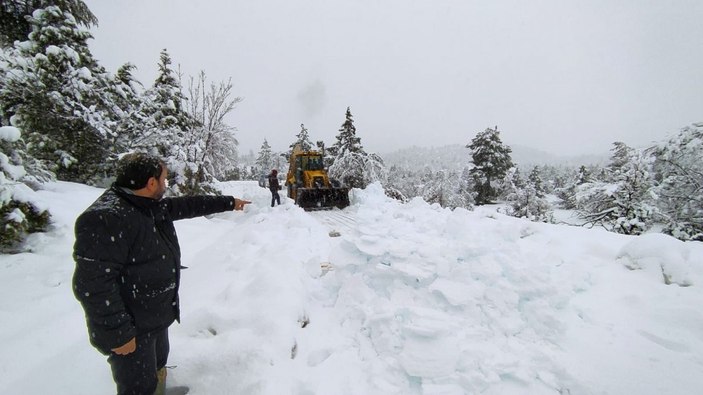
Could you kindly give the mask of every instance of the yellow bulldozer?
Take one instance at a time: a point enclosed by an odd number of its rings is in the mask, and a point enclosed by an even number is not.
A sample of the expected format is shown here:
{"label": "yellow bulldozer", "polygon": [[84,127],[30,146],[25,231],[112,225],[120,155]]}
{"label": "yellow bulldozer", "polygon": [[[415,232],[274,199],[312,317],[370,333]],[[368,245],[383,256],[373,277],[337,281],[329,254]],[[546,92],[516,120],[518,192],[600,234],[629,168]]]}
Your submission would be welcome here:
{"label": "yellow bulldozer", "polygon": [[303,151],[297,144],[293,149],[290,159],[286,182],[288,197],[294,200],[296,204],[307,211],[314,210],[320,210],[337,208],[342,209],[349,206],[349,189],[341,186],[336,182],[330,179],[324,167],[322,153],[315,151]]}

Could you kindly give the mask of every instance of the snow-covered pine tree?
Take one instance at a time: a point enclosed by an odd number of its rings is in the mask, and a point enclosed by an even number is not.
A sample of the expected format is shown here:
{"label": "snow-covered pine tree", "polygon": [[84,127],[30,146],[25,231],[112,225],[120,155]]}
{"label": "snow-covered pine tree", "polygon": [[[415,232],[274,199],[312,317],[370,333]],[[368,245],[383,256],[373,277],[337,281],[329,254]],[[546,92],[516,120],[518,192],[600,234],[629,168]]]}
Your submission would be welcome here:
{"label": "snow-covered pine tree", "polygon": [[16,125],[23,130],[29,154],[41,161],[61,179],[84,182],[96,182],[107,175],[115,134],[114,127],[123,115],[122,110],[115,105],[110,88],[113,82],[112,78],[93,58],[88,48],[87,41],[91,36],[89,32],[78,25],[73,14],[54,6],[34,10],[27,20],[32,29],[26,41],[16,41],[13,46],[5,49],[1,55],[0,80],[0,116],[5,122],[14,116]]}
{"label": "snow-covered pine tree", "polygon": [[48,225],[50,218],[50,213],[35,202],[35,192],[27,186],[27,178],[33,178],[26,171],[24,167],[25,149],[20,130],[10,126],[2,126],[0,130],[0,230],[0,253],[16,251],[28,233],[44,231]]}
{"label": "snow-covered pine tree", "polygon": [[654,148],[656,157],[655,170],[657,184],[654,190],[658,197],[657,204],[666,222],[664,232],[682,240],[692,240],[703,241],[703,160],[703,122],[685,127],[670,139]]}
{"label": "snow-covered pine tree", "polygon": [[484,131],[479,133],[472,139],[471,143],[465,146],[471,150],[472,162],[474,166],[470,171],[474,181],[474,186],[476,195],[474,199],[477,205],[481,205],[491,203],[498,195],[495,186],[492,184],[503,178],[507,172],[513,165],[511,157],[511,149],[502,143],[497,126],[494,129],[488,128]]}
{"label": "snow-covered pine tree", "polygon": [[614,142],[611,150],[612,154],[608,166],[607,164],[608,174],[611,180],[619,179],[621,173],[624,167],[628,164],[634,150],[626,144],[622,142]]}
{"label": "snow-covered pine tree", "polygon": [[177,186],[184,186],[187,182],[185,174],[188,153],[185,151],[188,147],[185,138],[186,131],[194,126],[194,122],[184,108],[185,95],[183,94],[180,79],[171,67],[172,61],[167,49],[163,49],[160,54],[158,66],[159,72],[152,87],[143,93],[143,103],[140,111],[144,116],[144,122],[141,128],[141,133],[137,133],[129,148],[130,151],[143,151],[163,158],[170,170],[169,177],[176,189],[181,189]]}
{"label": "snow-covered pine tree", "polygon": [[576,181],[577,186],[591,181],[591,172],[585,167],[587,166],[582,165],[579,169]]}
{"label": "snow-covered pine tree", "polygon": [[296,140],[288,147],[290,148],[287,154],[289,158],[295,146],[298,145],[302,151],[309,151],[313,149],[313,145],[309,137],[308,129],[302,124],[300,124],[301,130],[296,136]]}
{"label": "snow-covered pine tree", "polygon": [[364,188],[368,185],[377,181],[385,184],[387,173],[385,166],[381,157],[375,154],[369,154],[365,152],[360,142],[360,138],[356,136],[356,129],[353,122],[353,118],[349,106],[346,112],[346,118],[339,131],[336,142],[333,146],[329,148],[327,153],[331,155],[333,159],[331,165],[328,169],[329,176],[340,181],[346,186],[350,188]]}
{"label": "snow-covered pine tree", "polygon": [[323,141],[319,141],[316,143],[317,149],[310,140],[308,129],[301,123],[301,131],[296,135],[296,139],[289,147],[288,151],[281,152],[277,155],[272,155],[271,163],[266,171],[275,168],[280,171],[281,164],[289,162],[290,158],[295,147],[298,146],[300,150],[304,152],[316,150],[323,154],[323,165],[327,169],[333,160],[325,150]]}
{"label": "snow-covered pine tree", "polygon": [[339,130],[340,133],[336,136],[336,141],[333,146],[328,148],[328,153],[335,159],[344,155],[349,152],[356,153],[364,150],[360,142],[360,138],[356,136],[356,128],[354,125],[353,117],[349,106],[346,111],[344,122]]}
{"label": "snow-covered pine tree", "polygon": [[541,174],[538,166],[534,166],[528,177],[528,183],[534,187],[537,198],[544,198],[545,196],[544,182],[542,180]]}
{"label": "snow-covered pine tree", "polygon": [[117,151],[122,152],[127,151],[134,142],[140,140],[144,134],[145,126],[149,124],[149,119],[144,110],[148,106],[143,94],[143,87],[140,82],[135,79],[133,72],[137,67],[129,62],[119,67],[115,75],[114,82],[110,88],[116,105],[123,111],[123,115],[119,121],[115,128],[117,133],[115,145]]}
{"label": "snow-covered pine tree", "polygon": [[84,2],[80,0],[9,0],[0,2],[0,47],[9,47],[16,41],[26,41],[32,30],[32,25],[27,17],[32,15],[35,10],[52,6],[56,6],[60,9],[66,11],[72,15],[78,25],[88,28],[98,23],[96,16],[92,13]]}
{"label": "snow-covered pine tree", "polygon": [[145,103],[142,111],[146,117],[147,122],[143,127],[142,137],[135,141],[131,149],[136,150],[147,150],[166,159],[172,156],[184,161],[186,154],[181,150],[186,129],[192,126],[192,121],[183,109],[183,103],[185,99],[180,81],[171,67],[172,62],[167,50],[163,49],[160,54],[158,66],[159,73],[152,86],[144,94]]}
{"label": "snow-covered pine tree", "polygon": [[256,166],[260,174],[267,174],[275,167],[274,162],[273,153],[267,139],[264,139],[262,144],[258,155],[256,159]]}

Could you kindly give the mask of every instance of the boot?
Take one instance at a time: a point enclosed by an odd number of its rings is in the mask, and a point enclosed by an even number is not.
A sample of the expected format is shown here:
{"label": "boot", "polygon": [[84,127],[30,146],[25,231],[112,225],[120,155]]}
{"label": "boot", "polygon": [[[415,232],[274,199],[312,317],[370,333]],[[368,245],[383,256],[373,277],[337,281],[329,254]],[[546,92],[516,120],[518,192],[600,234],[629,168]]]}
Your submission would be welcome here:
{"label": "boot", "polygon": [[157,376],[158,382],[156,392],[155,390],[154,395],[186,395],[189,391],[189,387],[185,386],[181,386],[166,388],[166,383],[167,371],[165,366],[157,371]]}
{"label": "boot", "polygon": [[166,367],[163,367],[156,372],[157,379],[158,381],[156,390],[153,395],[165,395],[165,385],[166,381],[167,373]]}

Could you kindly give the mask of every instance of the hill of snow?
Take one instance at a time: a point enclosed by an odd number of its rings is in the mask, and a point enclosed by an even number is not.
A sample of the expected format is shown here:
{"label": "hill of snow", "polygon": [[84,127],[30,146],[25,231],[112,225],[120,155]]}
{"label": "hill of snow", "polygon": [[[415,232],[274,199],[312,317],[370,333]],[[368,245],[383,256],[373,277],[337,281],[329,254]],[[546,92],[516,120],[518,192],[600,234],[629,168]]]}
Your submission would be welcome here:
{"label": "hill of snow", "polygon": [[[192,395],[235,394],[494,394],[582,394],[695,395],[703,388],[703,290],[703,244],[684,243],[660,234],[635,237],[574,227],[534,223],[497,214],[490,208],[451,211],[416,199],[405,205],[386,198],[378,185],[353,191],[352,205],[343,211],[306,213],[285,199],[283,206],[269,208],[270,194],[252,182],[222,183],[223,192],[254,201],[246,210],[177,222],[185,266],[181,284],[182,324],[171,326],[170,382],[190,385]],[[76,216],[103,191],[82,185],[61,182],[50,184],[38,195],[54,214],[54,228],[48,233],[31,235],[28,253],[0,256],[0,342],[0,393],[94,395],[115,393],[106,359],[89,346],[82,310],[71,292],[73,227]]]}

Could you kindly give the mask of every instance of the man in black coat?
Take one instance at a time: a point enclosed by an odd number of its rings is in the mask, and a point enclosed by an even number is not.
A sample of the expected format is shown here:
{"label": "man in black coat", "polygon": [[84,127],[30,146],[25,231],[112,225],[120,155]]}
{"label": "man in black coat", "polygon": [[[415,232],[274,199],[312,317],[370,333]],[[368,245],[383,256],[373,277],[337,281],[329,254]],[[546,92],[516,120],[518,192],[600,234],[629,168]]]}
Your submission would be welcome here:
{"label": "man in black coat", "polygon": [[180,249],[173,221],[232,210],[241,210],[250,202],[229,196],[203,196],[163,198],[167,185],[167,168],[159,158],[140,153],[126,155],[118,162],[116,182],[77,218],[75,229],[74,257],[76,264],[73,280],[73,291],[85,311],[90,343],[108,358],[119,394],[153,394],[164,375],[169,350],[168,328],[179,316]]}
{"label": "man in black coat", "polygon": [[274,168],[268,176],[269,188],[272,194],[271,207],[275,207],[274,206],[275,201],[280,206],[280,196],[278,191],[281,189],[278,179],[277,175],[278,171]]}

